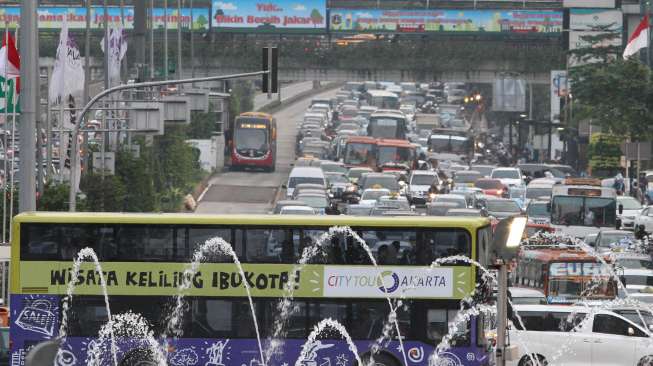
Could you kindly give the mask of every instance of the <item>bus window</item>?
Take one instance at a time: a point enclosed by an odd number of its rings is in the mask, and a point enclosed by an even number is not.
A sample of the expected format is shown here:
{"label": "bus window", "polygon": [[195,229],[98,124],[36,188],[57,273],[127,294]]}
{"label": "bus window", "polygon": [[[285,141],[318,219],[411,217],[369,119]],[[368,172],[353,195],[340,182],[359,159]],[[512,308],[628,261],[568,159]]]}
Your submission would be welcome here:
{"label": "bus window", "polygon": [[594,221],[589,225],[596,226],[614,226],[616,219],[616,200],[608,198],[589,197],[585,199],[586,208],[585,211],[585,219],[587,222],[590,218],[588,214],[591,212],[591,219]]}
{"label": "bus window", "polygon": [[[233,300],[218,300],[201,298],[197,298],[192,302],[191,323],[189,329],[191,333],[190,336],[194,338],[227,338],[233,336],[233,308],[232,306]],[[245,307],[249,310],[249,304]]]}
{"label": "bus window", "polygon": [[82,249],[86,247],[92,248],[101,261],[115,259],[117,255],[117,248],[115,232],[115,226],[87,225],[60,225],[58,231],[61,235],[60,244],[60,260],[70,261],[77,257],[78,252]]}
{"label": "bus window", "polygon": [[[304,301],[298,301],[293,301],[292,310],[286,324],[285,328],[287,333],[284,338],[302,339],[306,339],[308,335],[307,331],[308,319],[308,303]],[[277,314],[278,312],[277,305],[278,307],[278,302],[272,300],[269,304],[269,310],[266,314]],[[276,319],[276,316],[270,316],[268,331],[272,329],[272,325]],[[250,326],[250,328],[254,328]]]}
{"label": "bus window", "polygon": [[[192,260],[197,251],[210,240],[215,239],[221,239],[228,243],[232,244],[231,229],[222,228],[216,227],[212,228],[208,227],[192,227],[188,229],[188,245],[178,248],[178,255],[188,260]],[[215,250],[207,250],[204,254],[204,262],[221,263],[225,263],[233,262],[233,258],[226,253],[218,252]],[[240,249],[236,249],[236,254],[238,255],[243,252],[241,247]]]}
{"label": "bus window", "polygon": [[[330,318],[338,322],[344,326],[347,324],[347,303],[319,302],[316,303],[311,303],[309,310],[309,327],[311,328],[323,319]],[[320,333],[319,339],[341,339],[342,335],[334,329],[329,327]]]}
{"label": "bus window", "polygon": [[28,260],[54,260],[59,259],[59,230],[50,225],[28,224],[22,225],[21,236],[21,259]]}
{"label": "bus window", "polygon": [[351,337],[354,339],[375,339],[382,335],[384,322],[387,320],[388,311],[389,313],[387,301],[361,302],[351,303],[352,310],[351,321]]}
{"label": "bus window", "polygon": [[362,236],[371,250],[378,264],[385,265],[410,264],[414,262],[414,255],[416,240],[416,231],[378,230],[367,230],[362,232]]}
{"label": "bus window", "polygon": [[443,230],[439,231],[425,231],[422,246],[425,251],[425,256],[418,256],[429,264],[437,258],[441,258],[459,255],[463,255],[471,258],[471,251],[470,238],[467,232],[460,230]]}
{"label": "bus window", "polygon": [[235,231],[237,232],[235,243],[242,243],[244,240],[245,256],[240,260],[250,263],[293,263],[293,248],[300,245],[294,243],[300,239],[293,234],[293,230],[255,229],[244,229]]}
{"label": "bus window", "polygon": [[561,197],[554,197],[552,204],[552,224],[569,225],[582,225],[582,221],[583,197],[559,196]]}
{"label": "bus window", "polygon": [[[125,225],[118,228],[118,256],[120,260],[133,261],[164,261],[162,260],[174,261],[177,236],[177,231],[173,226],[157,225]],[[184,240],[183,236],[178,239]]]}

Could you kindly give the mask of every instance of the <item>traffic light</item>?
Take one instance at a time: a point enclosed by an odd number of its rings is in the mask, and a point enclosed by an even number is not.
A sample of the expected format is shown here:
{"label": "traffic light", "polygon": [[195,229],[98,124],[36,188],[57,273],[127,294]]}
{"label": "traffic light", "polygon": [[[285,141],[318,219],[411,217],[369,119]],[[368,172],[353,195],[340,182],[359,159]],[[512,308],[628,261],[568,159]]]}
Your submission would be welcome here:
{"label": "traffic light", "polygon": [[262,85],[262,93],[278,93],[278,47],[264,47],[262,54],[262,71],[268,71],[269,69],[269,73],[263,74]]}

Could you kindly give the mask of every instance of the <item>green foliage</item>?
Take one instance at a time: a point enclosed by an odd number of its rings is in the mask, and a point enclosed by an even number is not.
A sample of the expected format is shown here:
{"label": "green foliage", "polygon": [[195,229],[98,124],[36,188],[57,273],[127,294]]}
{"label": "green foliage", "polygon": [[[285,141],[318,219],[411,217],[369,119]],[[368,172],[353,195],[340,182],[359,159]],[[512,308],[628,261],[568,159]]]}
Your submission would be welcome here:
{"label": "green foliage", "polygon": [[612,134],[600,133],[594,133],[591,137],[588,147],[588,151],[589,165],[593,172],[601,170],[604,171],[612,171],[620,169],[620,160],[622,153],[620,146],[622,141],[624,140],[622,136]]}
{"label": "green foliage", "polygon": [[235,118],[241,113],[251,111],[254,109],[254,87],[250,81],[238,81],[233,83],[232,83],[230,103],[229,106],[230,126]]}
{"label": "green foliage", "polygon": [[210,139],[212,134],[215,130],[215,127],[217,118],[217,114],[213,112],[206,113],[192,112],[191,122],[186,131],[188,139]]}
{"label": "green foliage", "polygon": [[69,184],[59,184],[53,181],[48,181],[44,186],[43,193],[37,201],[37,210],[46,211],[67,211],[68,209]]}
{"label": "green foliage", "polygon": [[156,196],[155,198],[153,177],[151,168],[144,159],[134,157],[130,152],[124,151],[119,151],[116,157],[116,174],[121,180],[125,187],[130,187],[125,193],[124,205],[121,211],[132,212],[150,212],[155,210]]}
{"label": "green foliage", "polygon": [[167,126],[165,135],[156,137],[155,139],[153,156],[155,173],[155,188],[158,193],[173,188],[177,188],[184,192],[189,192],[193,189],[194,183],[201,179],[201,173],[198,169],[197,159],[192,147],[185,142],[186,137],[184,129],[184,126]]}
{"label": "green foliage", "polygon": [[653,115],[650,110],[653,93],[650,69],[634,58],[623,60],[619,55],[620,47],[612,46],[610,42],[612,34],[608,33],[601,36],[582,37],[591,46],[572,51],[571,56],[589,63],[581,64],[570,69],[571,88],[574,99],[574,115],[576,120],[585,119],[591,119],[592,123],[600,125],[604,131],[608,131],[635,140],[645,140],[653,137]]}
{"label": "green foliage", "polygon": [[119,212],[123,210],[124,203],[126,195],[126,188],[119,176],[111,175],[106,175],[103,177],[98,174],[88,174],[82,177],[80,184],[80,189],[86,194],[87,207],[93,211],[98,211]]}

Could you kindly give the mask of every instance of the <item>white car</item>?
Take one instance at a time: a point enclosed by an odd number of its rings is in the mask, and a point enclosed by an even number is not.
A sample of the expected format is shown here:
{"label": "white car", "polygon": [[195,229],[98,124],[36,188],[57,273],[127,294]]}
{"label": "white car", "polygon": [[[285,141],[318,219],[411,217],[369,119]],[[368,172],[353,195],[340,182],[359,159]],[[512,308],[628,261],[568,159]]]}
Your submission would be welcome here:
{"label": "white car", "polygon": [[280,214],[283,215],[316,215],[316,212],[314,208],[306,206],[286,206],[282,208],[281,209]]}
{"label": "white car", "polygon": [[377,201],[380,197],[387,196],[391,194],[390,190],[385,188],[371,188],[363,190],[361,197],[358,203],[360,205],[375,206]]}
{"label": "white car", "polygon": [[439,187],[441,184],[438,176],[435,171],[415,170],[412,173],[409,179],[408,190],[408,198],[412,204],[425,204],[428,199],[429,190],[434,181]]}
{"label": "white car", "polygon": [[522,329],[515,319],[509,333],[510,338],[518,348],[518,356],[506,364],[512,366],[532,364],[529,354],[537,355],[540,365],[553,364],[563,364],[569,366],[605,365],[618,366],[650,365],[649,357],[653,357],[653,344],[650,331],[632,320],[613,311],[582,306],[542,305],[514,305],[513,310],[519,314],[526,328]]}
{"label": "white car", "polygon": [[614,254],[614,259],[617,269],[616,271],[626,285],[626,290],[630,293],[638,293],[636,292],[650,293],[653,288],[653,261],[650,255],[628,252]]}
{"label": "white car", "polygon": [[635,231],[642,229],[647,233],[653,233],[653,206],[648,206],[639,212],[636,216],[634,220],[634,227]]}
{"label": "white car", "polygon": [[539,290],[530,288],[513,287],[509,287],[509,292],[512,304],[538,305],[547,303],[547,300],[543,292]]}
{"label": "white car", "polygon": [[491,178],[496,179],[500,179],[501,183],[508,187],[513,186],[523,186],[524,184],[523,176],[518,168],[502,167],[504,168],[495,168],[491,174]]}
{"label": "white car", "polygon": [[317,167],[295,166],[292,170],[289,175],[288,183],[283,185],[282,188],[286,189],[286,194],[288,199],[292,198],[295,187],[299,184],[307,183],[314,184],[318,184],[326,190],[327,184],[325,176],[321,168]]}
{"label": "white car", "polygon": [[[617,196],[617,216],[621,221],[621,229],[626,230],[630,230],[634,229],[634,225],[635,219],[638,214],[642,209],[642,206],[638,200],[632,197],[628,196]],[[622,212],[618,213],[620,208],[622,208]]]}

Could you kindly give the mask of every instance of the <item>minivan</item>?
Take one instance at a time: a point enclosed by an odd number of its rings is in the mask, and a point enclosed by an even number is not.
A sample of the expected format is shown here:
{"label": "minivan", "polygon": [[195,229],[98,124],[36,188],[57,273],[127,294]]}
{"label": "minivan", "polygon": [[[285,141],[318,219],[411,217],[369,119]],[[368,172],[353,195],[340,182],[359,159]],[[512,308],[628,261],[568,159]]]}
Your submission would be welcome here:
{"label": "minivan", "polygon": [[650,330],[615,311],[583,306],[546,305],[515,305],[513,309],[515,314],[519,314],[525,328],[525,330],[514,315],[512,321],[513,325],[509,332],[510,338],[518,348],[518,356],[506,364],[518,366],[531,365],[533,361],[527,352],[535,356],[541,365],[563,363],[569,366],[579,365],[588,366],[618,366],[651,365],[649,358],[653,359],[653,344]]}
{"label": "minivan", "polygon": [[296,166],[291,170],[287,184],[282,186],[282,188],[286,189],[286,195],[288,199],[292,199],[294,188],[299,184],[306,183],[317,184],[321,185],[326,191],[326,180],[322,169],[318,167]]}

